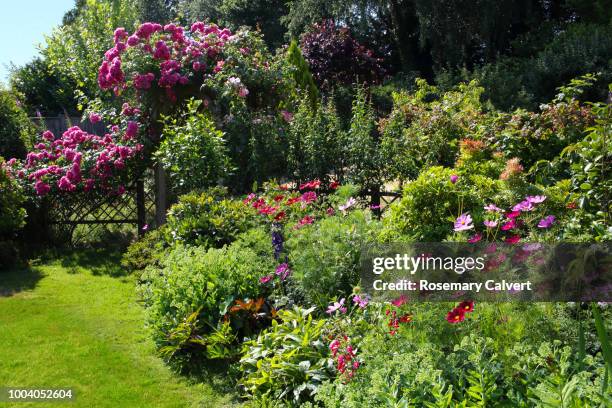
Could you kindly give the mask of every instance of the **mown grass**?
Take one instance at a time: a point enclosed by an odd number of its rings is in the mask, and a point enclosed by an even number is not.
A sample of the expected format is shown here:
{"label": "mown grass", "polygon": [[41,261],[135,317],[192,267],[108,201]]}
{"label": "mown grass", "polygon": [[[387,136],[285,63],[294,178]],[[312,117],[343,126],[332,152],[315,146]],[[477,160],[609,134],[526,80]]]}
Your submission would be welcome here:
{"label": "mown grass", "polygon": [[[193,384],[172,372],[158,357],[144,327],[143,311],[136,298],[133,278],[122,276],[117,257],[103,251],[99,253],[76,253],[26,269],[0,273],[0,386],[56,388],[72,387],[75,391],[75,401],[66,404],[34,402],[13,404],[18,407],[68,406],[73,407],[215,407],[232,406],[232,397],[211,384]],[[0,407],[12,405],[0,402]]]}

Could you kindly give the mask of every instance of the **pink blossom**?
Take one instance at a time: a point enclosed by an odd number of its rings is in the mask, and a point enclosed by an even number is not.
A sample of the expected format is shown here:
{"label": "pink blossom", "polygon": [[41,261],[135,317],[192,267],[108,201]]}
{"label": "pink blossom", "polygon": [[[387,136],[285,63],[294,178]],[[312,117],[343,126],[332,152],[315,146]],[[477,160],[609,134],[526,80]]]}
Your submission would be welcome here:
{"label": "pink blossom", "polygon": [[457,182],[459,178],[456,174],[452,174],[450,177],[450,180],[452,184],[456,184],[456,182]]}
{"label": "pink blossom", "polygon": [[482,223],[487,227],[490,228],[496,227],[498,224],[498,222],[493,220],[487,220]]}
{"label": "pink blossom", "polygon": [[537,226],[539,228],[546,229],[551,227],[555,221],[557,219],[552,215],[550,215],[540,220]]}
{"label": "pink blossom", "polygon": [[93,124],[97,123],[101,121],[101,117],[99,114],[95,113],[91,112],[93,113],[90,113],[89,118],[90,122]]}
{"label": "pink blossom", "polygon": [[55,137],[51,131],[47,130],[43,132],[42,137],[47,140],[49,141],[53,141],[55,138]]}
{"label": "pink blossom", "polygon": [[474,243],[479,242],[482,238],[482,234],[478,233],[477,233],[471,237],[466,241],[469,243]]}
{"label": "pink blossom", "polygon": [[331,302],[333,303],[328,306],[326,313],[331,314],[337,311],[339,311],[342,313],[346,313],[347,309],[344,305],[345,301],[345,298],[341,298],[338,302]]}
{"label": "pink blossom", "polygon": [[463,213],[465,214],[462,214],[455,220],[454,225],[454,231],[457,232],[465,231],[473,228],[472,220],[471,216],[467,213]]}
{"label": "pink blossom", "polygon": [[40,180],[38,180],[35,184],[35,186],[36,194],[40,196],[46,195],[50,190],[51,189],[49,185],[45,183]]}

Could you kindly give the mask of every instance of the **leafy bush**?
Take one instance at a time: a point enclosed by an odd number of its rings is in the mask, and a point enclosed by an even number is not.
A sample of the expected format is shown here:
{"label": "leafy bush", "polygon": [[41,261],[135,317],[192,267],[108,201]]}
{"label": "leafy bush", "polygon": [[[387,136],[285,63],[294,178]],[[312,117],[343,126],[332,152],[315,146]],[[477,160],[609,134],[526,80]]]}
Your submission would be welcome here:
{"label": "leafy bush", "polygon": [[297,307],[291,310],[283,310],[278,313],[282,322],[273,321],[272,327],[259,334],[257,338],[244,344],[244,354],[240,361],[240,370],[244,373],[240,383],[249,397],[258,400],[272,400],[292,406],[296,406],[312,399],[323,382],[333,377],[333,362],[323,338],[326,321],[313,319],[312,315],[313,309],[302,309]]}
{"label": "leafy bush", "polygon": [[21,159],[25,157],[27,147],[31,147],[31,137],[35,132],[34,127],[24,110],[18,104],[17,100],[13,94],[3,89],[0,89],[0,156],[8,159],[13,158],[17,158]]}
{"label": "leafy bush", "polygon": [[[204,344],[188,340],[220,331],[230,335],[220,322],[236,299],[254,299],[259,295],[260,289],[259,279],[274,268],[272,257],[263,257],[245,245],[234,245],[218,249],[206,249],[202,247],[185,247],[180,244],[170,251],[162,262],[162,268],[147,271],[147,279],[141,288],[145,301],[149,324],[152,328],[155,341],[162,351],[168,351],[163,347],[172,347],[172,352],[166,354],[174,361],[184,368],[197,367],[205,357],[211,358],[228,357],[223,353],[215,353],[220,350],[216,348],[209,349],[210,343]],[[227,345],[234,342],[217,339],[214,343]],[[176,341],[180,337],[184,341]]]}
{"label": "leafy bush", "polygon": [[166,249],[166,244],[163,239],[163,233],[161,229],[157,229],[145,234],[145,235],[129,245],[121,260],[121,266],[131,273],[139,271],[143,271],[150,266],[159,266],[165,255]]}
{"label": "leafy bush", "polygon": [[370,219],[369,214],[361,210],[355,210],[346,215],[338,215],[321,220],[310,226],[294,231],[290,234],[286,244],[289,256],[289,262],[293,270],[293,278],[302,290],[308,303],[322,307],[326,306],[331,299],[349,295],[359,280],[359,275],[361,247],[369,238],[369,234],[376,229],[377,222]]}
{"label": "leafy bush", "polygon": [[21,189],[5,169],[3,160],[0,156],[0,238],[12,238],[14,233],[23,226],[26,214],[23,206],[25,199]]}
{"label": "leafy bush", "polygon": [[180,197],[178,203],[171,207],[168,213],[167,224],[164,232],[167,242],[178,242],[188,245],[219,248],[234,241],[237,235],[249,229],[253,224],[253,218],[250,211],[239,201],[228,198],[225,190],[220,188],[213,188],[201,193],[194,192]]}
{"label": "leafy bush", "polygon": [[387,165],[389,175],[402,181],[416,178],[421,168],[434,165],[450,166],[454,163],[459,140],[470,135],[474,137],[487,128],[489,118],[480,99],[483,90],[474,82],[467,84],[460,84],[457,88],[443,93],[437,88],[428,84],[423,79],[416,79],[417,88],[413,94],[395,93],[393,97],[394,107],[389,116],[381,120],[379,126],[381,137],[381,153]]}
{"label": "leafy bush", "polygon": [[301,39],[301,48],[316,81],[322,89],[329,90],[338,84],[371,84],[379,82],[385,73],[381,58],[376,57],[373,51],[360,44],[351,37],[350,31],[346,28],[338,28],[332,20],[327,20],[313,26]]}
{"label": "leafy bush", "polygon": [[199,113],[202,101],[193,99],[187,102],[184,112],[180,115],[165,118],[161,143],[156,153],[157,159],[167,171],[172,185],[173,191],[180,194],[217,185],[221,181],[227,178],[230,167],[227,155],[222,132],[216,129],[214,122],[205,114]]}
{"label": "leafy bush", "polygon": [[334,174],[338,180],[342,178],[344,167],[344,152],[346,136],[340,125],[340,120],[331,99],[327,104],[320,107],[316,110],[312,110],[311,104],[307,99],[303,99],[300,104],[291,122],[288,135],[289,139],[288,161],[289,171],[298,180],[309,180],[318,179],[326,182]]}

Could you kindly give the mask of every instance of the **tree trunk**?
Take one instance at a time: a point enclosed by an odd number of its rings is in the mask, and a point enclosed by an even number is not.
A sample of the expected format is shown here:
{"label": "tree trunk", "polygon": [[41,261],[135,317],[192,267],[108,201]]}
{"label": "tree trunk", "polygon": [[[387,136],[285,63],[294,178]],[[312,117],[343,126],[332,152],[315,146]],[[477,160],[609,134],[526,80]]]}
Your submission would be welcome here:
{"label": "tree trunk", "polygon": [[168,208],[167,193],[167,176],[165,171],[161,165],[157,164],[154,169],[155,173],[155,186],[156,218],[155,216],[156,223],[156,227],[160,227],[161,225],[165,224],[166,220],[166,213]]}

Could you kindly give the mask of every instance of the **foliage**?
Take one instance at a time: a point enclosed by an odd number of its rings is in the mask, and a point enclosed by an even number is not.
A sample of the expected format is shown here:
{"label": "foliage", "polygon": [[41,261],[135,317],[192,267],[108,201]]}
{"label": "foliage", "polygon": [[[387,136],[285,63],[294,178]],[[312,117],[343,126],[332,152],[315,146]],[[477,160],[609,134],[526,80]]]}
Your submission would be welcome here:
{"label": "foliage", "polygon": [[229,160],[227,156],[222,132],[216,129],[214,122],[206,115],[198,112],[202,101],[191,100],[187,102],[186,109],[180,116],[165,117],[161,143],[155,155],[159,163],[167,170],[174,193],[183,193],[216,185],[227,176],[229,169]]}
{"label": "foliage", "polygon": [[26,214],[23,206],[25,198],[20,187],[6,170],[2,157],[0,157],[0,238],[12,238],[15,232],[24,225],[25,218]]}
{"label": "foliage", "polygon": [[413,94],[395,93],[393,97],[394,103],[393,109],[389,116],[381,120],[379,125],[381,136],[381,151],[389,170],[390,176],[403,180],[415,179],[421,169],[434,165],[453,165],[460,138],[487,129],[487,116],[480,100],[482,90],[477,83],[461,84],[455,89],[442,93],[439,89],[420,79],[416,79],[416,88]]}
{"label": "foliage", "polygon": [[[316,398],[327,407],[392,406],[414,406],[437,407],[460,406],[562,406],[563,402],[568,406],[606,405],[610,399],[605,394],[605,372],[601,355],[579,355],[571,347],[562,345],[560,338],[575,338],[575,330],[571,334],[564,331],[573,324],[572,310],[561,304],[478,304],[477,315],[463,327],[451,325],[439,326],[444,321],[434,316],[449,306],[442,304],[410,304],[391,308],[402,314],[408,310],[412,317],[410,322],[400,327],[394,336],[386,332],[386,316],[381,309],[373,309],[379,323],[375,319],[358,343],[360,357],[364,362],[350,382],[339,379],[322,386]],[[593,322],[589,319],[586,323],[591,330]]]}
{"label": "foliage", "polygon": [[374,84],[380,81],[385,73],[381,59],[375,56],[373,51],[353,39],[349,29],[337,27],[332,20],[326,20],[313,26],[309,31],[302,36],[300,45],[305,58],[318,85],[325,90],[330,90],[340,84]]}
{"label": "foliage", "polygon": [[257,338],[244,344],[244,355],[240,361],[240,367],[243,374],[241,384],[249,397],[256,399],[269,398],[279,401],[284,401],[292,406],[311,400],[321,384],[332,377],[333,364],[323,337],[326,321],[312,318],[313,309],[296,308],[279,311],[279,316],[282,322],[273,321],[272,327],[258,335]]}
{"label": "foliage", "polygon": [[304,293],[306,302],[323,308],[334,298],[348,296],[359,282],[361,248],[376,228],[376,222],[369,219],[369,215],[365,211],[354,210],[345,215],[340,214],[320,221],[310,227],[297,230],[290,234],[286,244],[288,250],[289,262],[292,266],[293,272],[292,278]]}
{"label": "foliage", "polygon": [[[197,367],[201,362],[201,358],[207,356],[217,358],[228,357],[222,349],[233,341],[218,338],[221,332],[223,338],[234,335],[223,327],[221,320],[236,299],[255,299],[260,292],[259,278],[274,266],[271,259],[263,258],[252,250],[243,246],[231,246],[218,249],[208,249],[201,247],[184,247],[179,245],[170,251],[162,263],[162,269],[151,271],[148,275],[149,280],[143,283],[142,291],[144,295],[149,321],[155,341],[162,352],[166,352],[177,365],[187,369]],[[201,344],[199,336],[210,335],[214,333],[210,341]],[[191,315],[197,311],[196,316]]]}
{"label": "foliage", "polygon": [[97,70],[100,60],[104,55],[106,50],[112,46],[112,37],[115,27],[133,27],[137,20],[133,1],[114,1],[110,0],[100,1],[87,0],[70,22],[57,28],[46,38],[46,42],[41,51],[44,63],[47,67],[52,79],[57,78],[61,84],[53,94],[59,93],[63,99],[62,107],[71,114],[83,108],[70,99],[76,96],[85,96],[90,99],[101,95],[97,85]]}
{"label": "foliage", "polygon": [[303,98],[300,103],[297,111],[292,118],[288,134],[289,146],[287,160],[290,173],[296,180],[311,180],[316,179],[327,181],[333,176],[342,181],[346,160],[345,152],[347,136],[341,127],[337,112],[331,100],[326,104],[313,111],[308,99]]}
{"label": "foliage", "polygon": [[144,271],[147,267],[152,266],[159,267],[165,255],[166,250],[163,238],[163,234],[161,229],[157,229],[147,233],[129,245],[122,257],[121,262],[121,266],[126,269],[129,273],[140,272]]}
{"label": "foliage", "polygon": [[376,188],[381,185],[385,177],[385,169],[383,159],[380,153],[379,144],[379,139],[377,133],[375,115],[371,104],[366,95],[364,88],[359,88],[357,95],[353,103],[352,110],[352,118],[350,128],[347,135],[344,149],[347,171],[347,178],[349,182],[357,185],[365,190]]}
{"label": "foliage", "polygon": [[608,240],[612,235],[612,200],[610,196],[612,189],[612,144],[610,140],[612,136],[612,109],[610,104],[600,104],[592,105],[592,110],[594,117],[594,124],[587,129],[587,133],[583,140],[563,149],[561,162],[570,164],[571,180],[575,198],[582,209],[593,216],[585,216],[586,220],[596,239]]}
{"label": "foliage", "polygon": [[319,92],[316,86],[308,64],[301,51],[296,40],[292,40],[287,50],[286,54],[287,62],[292,68],[291,75],[297,86],[296,87],[295,91],[298,95],[303,94],[307,95],[312,110],[316,110],[319,99]]}
{"label": "foliage", "polygon": [[24,158],[26,153],[26,147],[31,147],[31,141],[30,136],[33,132],[33,126],[24,110],[20,107],[20,103],[11,92],[0,88],[0,156],[8,159],[13,158]]}
{"label": "foliage", "polygon": [[200,193],[194,192],[180,197],[178,203],[171,207],[168,213],[167,225],[164,229],[164,235],[167,242],[178,242],[186,245],[201,246],[205,248],[220,248],[234,241],[239,234],[246,231],[253,226],[253,216],[244,207],[241,202],[227,197],[227,192],[221,188],[214,188]]}

